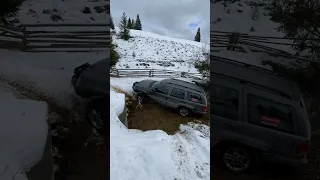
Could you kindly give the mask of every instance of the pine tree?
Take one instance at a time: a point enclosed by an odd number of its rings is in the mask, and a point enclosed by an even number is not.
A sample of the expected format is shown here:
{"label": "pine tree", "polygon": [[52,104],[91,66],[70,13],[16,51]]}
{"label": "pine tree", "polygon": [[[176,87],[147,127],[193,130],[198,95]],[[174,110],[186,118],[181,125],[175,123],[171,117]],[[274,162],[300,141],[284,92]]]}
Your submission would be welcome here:
{"label": "pine tree", "polygon": [[135,29],[135,20],[133,18],[131,19],[132,29]]}
{"label": "pine tree", "polygon": [[111,67],[115,65],[117,65],[115,64],[119,61],[118,60],[120,57],[118,53],[115,48],[116,48],[116,46],[113,42],[112,38],[111,37],[110,48],[110,65]]}
{"label": "pine tree", "polygon": [[7,19],[16,15],[20,9],[21,6],[24,0],[1,0],[0,3],[0,24],[2,24],[6,25],[10,23]]}
{"label": "pine tree", "polygon": [[201,41],[200,28],[201,27],[199,27],[195,36],[195,41],[200,42]]}
{"label": "pine tree", "polygon": [[129,17],[127,25],[128,29],[132,29],[132,23],[130,18]]}
{"label": "pine tree", "polygon": [[286,34],[286,37],[295,38],[293,48],[299,52],[307,50],[312,54],[315,54],[320,44],[320,41],[310,40],[311,39],[320,39],[320,21],[319,23],[320,15],[320,0],[274,0],[271,7],[271,20],[280,24],[277,30]]}
{"label": "pine tree", "polygon": [[130,36],[130,29],[129,31],[128,26],[127,17],[125,13],[122,14],[124,15],[122,15],[119,28],[120,30],[119,35],[120,33],[120,38],[125,40],[129,40]]}
{"label": "pine tree", "polygon": [[115,29],[112,16],[110,16],[110,28],[114,30]]}
{"label": "pine tree", "polygon": [[141,19],[140,21],[139,14],[137,14],[137,16],[134,29],[137,30],[142,30]]}

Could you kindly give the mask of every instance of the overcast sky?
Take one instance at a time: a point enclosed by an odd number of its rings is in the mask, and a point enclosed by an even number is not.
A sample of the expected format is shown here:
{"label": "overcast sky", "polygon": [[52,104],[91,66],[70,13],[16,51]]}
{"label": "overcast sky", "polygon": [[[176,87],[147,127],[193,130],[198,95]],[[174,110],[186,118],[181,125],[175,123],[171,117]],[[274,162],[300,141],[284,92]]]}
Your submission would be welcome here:
{"label": "overcast sky", "polygon": [[201,34],[201,42],[208,43],[210,42],[210,0],[111,0],[110,4],[111,13],[115,26],[117,26],[122,15],[124,11],[128,17],[136,19],[136,15],[139,14],[142,25],[142,30],[159,34],[167,36],[180,38],[185,39],[194,40],[195,35],[198,28],[200,26]]}

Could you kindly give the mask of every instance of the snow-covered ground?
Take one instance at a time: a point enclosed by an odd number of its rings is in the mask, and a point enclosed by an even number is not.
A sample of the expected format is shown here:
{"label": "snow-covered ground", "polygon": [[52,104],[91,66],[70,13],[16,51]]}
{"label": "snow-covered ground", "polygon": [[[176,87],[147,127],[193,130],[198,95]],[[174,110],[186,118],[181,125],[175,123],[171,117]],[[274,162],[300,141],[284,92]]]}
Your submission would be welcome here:
{"label": "snow-covered ground", "polygon": [[[201,60],[205,58],[204,53],[209,53],[209,45],[193,41],[168,37],[149,32],[143,31],[134,30],[130,30],[130,36],[132,36],[129,41],[125,41],[119,38],[115,35],[113,36],[114,42],[117,46],[116,50],[120,54],[120,58],[118,64],[117,62],[116,68],[121,69],[150,69],[173,70],[187,72],[192,72],[197,73],[197,71],[192,64],[197,60]],[[120,31],[116,27],[116,32]]]}
{"label": "snow-covered ground", "polygon": [[0,127],[0,170],[0,179],[4,180],[8,179],[27,180],[25,172],[28,172],[35,164],[41,160],[45,145],[48,131],[47,118],[47,113],[48,109],[47,104],[48,103],[26,99],[21,99],[23,96],[18,93],[15,89],[6,83],[0,82],[0,112],[1,116]]}
{"label": "snow-covered ground", "polygon": [[[211,4],[211,18],[211,27],[211,31],[238,32],[247,34],[251,36],[278,37],[284,37],[285,35],[277,30],[278,24],[272,21],[268,9],[270,5],[271,0],[247,0],[227,1],[223,1],[217,0]],[[296,62],[292,59],[280,57],[276,57],[266,53],[236,53],[225,50],[225,48],[216,48],[218,49],[222,49],[218,52],[214,52],[214,55],[228,58],[245,62],[269,69],[271,68],[269,66],[265,66],[260,63],[263,61],[271,61],[295,68]],[[281,50],[289,53],[294,54],[294,52],[291,46],[285,45],[271,44],[253,41],[253,43]],[[260,40],[278,43],[292,43],[292,40],[276,39],[261,39]],[[220,37],[215,37],[217,41]],[[214,40],[210,42],[214,45]],[[214,33],[218,35],[222,33]],[[256,12],[254,17],[253,12]],[[299,63],[300,67],[303,64]],[[246,41],[251,41],[247,39]]]}
{"label": "snow-covered ground", "polygon": [[71,108],[75,99],[77,97],[71,84],[71,77],[75,68],[87,62],[94,63],[105,58],[106,52],[78,53],[57,52],[51,53],[33,53],[19,52],[7,50],[0,50],[1,57],[0,62],[0,77],[5,80],[11,82],[16,83],[20,86],[22,86],[28,90],[32,89],[32,91],[40,94],[54,100],[59,105],[67,108]]}
{"label": "snow-covered ground", "polygon": [[[107,0],[26,0],[22,5],[20,11],[14,21],[20,21],[16,24],[22,23],[20,24],[52,23],[67,23],[65,22],[74,23],[106,23],[107,19],[106,13],[106,9]],[[91,12],[85,13],[83,11],[85,8],[85,7],[89,8]]]}
{"label": "snow-covered ground", "polygon": [[[110,129],[110,165],[111,179],[114,180],[118,179],[129,180],[151,179],[155,180],[172,179],[188,180],[191,179],[210,179],[210,140],[209,127],[204,125],[196,124],[191,123],[187,125],[181,125],[179,132],[171,136],[160,130],[146,131],[144,132],[136,130],[127,129],[119,120],[118,115],[122,113],[125,102],[125,95],[121,93],[117,93],[111,88],[110,97],[110,105]],[[129,91],[129,83],[123,83],[125,91]],[[122,84],[117,84],[119,89]]]}

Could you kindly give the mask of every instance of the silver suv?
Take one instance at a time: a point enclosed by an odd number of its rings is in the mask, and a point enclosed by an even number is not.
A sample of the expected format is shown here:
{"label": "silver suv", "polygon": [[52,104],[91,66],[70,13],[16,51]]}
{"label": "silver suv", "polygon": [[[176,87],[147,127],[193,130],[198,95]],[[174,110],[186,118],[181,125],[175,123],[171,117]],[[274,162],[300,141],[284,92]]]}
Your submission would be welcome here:
{"label": "silver suv", "polygon": [[211,119],[211,132],[214,142],[211,146],[215,154],[228,169],[234,172],[243,172],[255,166],[264,160],[279,163],[285,163],[291,165],[302,165],[307,163],[306,157],[309,147],[311,132],[311,128],[302,94],[297,85],[290,79],[284,76],[271,71],[235,61],[214,56],[211,56],[211,86],[210,103],[211,109],[210,113]]}
{"label": "silver suv", "polygon": [[199,86],[194,83],[176,79],[165,79],[160,81],[150,80],[143,80],[139,82],[135,82],[133,85],[133,90],[138,93],[137,98],[140,103],[147,99],[151,99],[161,105],[171,108],[176,109],[181,116],[187,116],[193,113],[202,114],[206,114],[207,110],[207,101],[206,97],[205,92],[202,87]]}

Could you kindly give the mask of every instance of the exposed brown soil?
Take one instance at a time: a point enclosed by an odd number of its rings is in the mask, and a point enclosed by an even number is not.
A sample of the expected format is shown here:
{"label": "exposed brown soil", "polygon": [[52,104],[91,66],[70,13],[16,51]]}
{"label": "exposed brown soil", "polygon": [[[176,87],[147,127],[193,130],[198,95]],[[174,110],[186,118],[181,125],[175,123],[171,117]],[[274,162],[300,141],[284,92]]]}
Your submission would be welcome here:
{"label": "exposed brown soil", "polygon": [[175,110],[169,109],[158,105],[151,102],[145,103],[140,108],[135,101],[133,102],[129,108],[130,112],[128,118],[128,127],[131,129],[137,129],[145,131],[150,130],[163,130],[169,134],[173,134],[178,131],[181,124],[186,124],[189,122],[198,122],[209,125],[210,124],[209,113],[203,116],[199,115],[194,115],[187,117],[183,117],[178,114]]}

